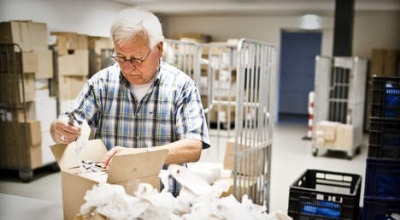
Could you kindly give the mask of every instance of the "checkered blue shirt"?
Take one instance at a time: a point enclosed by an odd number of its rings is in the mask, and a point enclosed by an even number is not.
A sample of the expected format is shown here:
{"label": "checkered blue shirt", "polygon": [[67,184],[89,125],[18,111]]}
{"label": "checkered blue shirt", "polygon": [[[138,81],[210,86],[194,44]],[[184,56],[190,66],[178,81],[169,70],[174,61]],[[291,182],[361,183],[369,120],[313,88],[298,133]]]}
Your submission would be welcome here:
{"label": "checkered blue shirt", "polygon": [[204,149],[209,147],[209,136],[198,88],[192,79],[187,75],[178,69],[162,61],[155,80],[147,93],[138,104],[129,83],[120,73],[120,69],[117,64],[102,70],[93,76],[85,85],[82,91],[76,101],[76,106],[73,111],[74,116],[79,120],[87,120],[88,124],[95,130],[95,138],[102,139],[108,149],[117,146],[140,148],[145,148],[153,146],[161,146],[178,140],[187,138],[201,140],[203,144]]}
{"label": "checkered blue shirt", "polygon": [[80,94],[76,100],[73,114],[78,121],[82,120],[86,120],[90,126],[96,132],[94,138],[103,140],[107,148],[110,149],[115,146],[120,146],[134,148],[145,148],[153,146],[161,146],[179,140],[188,138],[202,140],[204,150],[210,146],[207,126],[199,91],[193,80],[183,72],[169,64],[161,62],[159,70],[153,83],[146,94],[138,104],[129,83],[120,73],[119,65],[116,64],[100,71],[88,80]]}

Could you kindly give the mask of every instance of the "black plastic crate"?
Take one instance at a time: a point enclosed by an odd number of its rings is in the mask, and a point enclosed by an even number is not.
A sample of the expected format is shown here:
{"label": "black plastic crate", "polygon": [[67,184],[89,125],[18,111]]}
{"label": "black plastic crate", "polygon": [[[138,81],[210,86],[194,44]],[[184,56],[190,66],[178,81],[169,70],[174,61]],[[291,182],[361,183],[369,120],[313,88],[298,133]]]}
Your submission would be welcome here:
{"label": "black plastic crate", "polygon": [[336,219],[349,220],[358,219],[360,210],[359,206],[361,187],[361,176],[356,174],[352,174],[320,170],[309,169],[290,186],[288,213],[294,220],[301,219]]}
{"label": "black plastic crate", "polygon": [[369,142],[368,157],[373,158],[400,159],[400,119],[396,119],[378,118],[371,117],[370,124],[369,138]]}
{"label": "black plastic crate", "polygon": [[400,200],[400,160],[389,160],[381,159],[367,158],[366,171],[365,188],[364,197],[370,197],[379,198],[387,200]]}
{"label": "black plastic crate", "polygon": [[399,219],[400,213],[400,200],[390,201],[383,199],[372,198],[364,197],[364,203],[362,213],[362,219],[365,220],[382,220],[395,219]]}
{"label": "black plastic crate", "polygon": [[375,76],[373,78],[372,105],[371,108],[371,116],[374,117],[397,118],[400,118],[400,77]]}

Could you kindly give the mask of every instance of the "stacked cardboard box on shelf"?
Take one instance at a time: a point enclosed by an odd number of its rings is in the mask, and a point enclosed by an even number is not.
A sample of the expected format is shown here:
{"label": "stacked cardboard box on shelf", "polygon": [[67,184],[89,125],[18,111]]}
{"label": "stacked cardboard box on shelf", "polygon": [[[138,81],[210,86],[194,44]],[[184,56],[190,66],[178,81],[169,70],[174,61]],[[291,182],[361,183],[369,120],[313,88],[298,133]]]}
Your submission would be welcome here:
{"label": "stacked cardboard box on shelf", "polygon": [[90,56],[89,57],[89,64],[90,62],[89,69],[89,74],[90,76],[96,73],[107,66],[112,65],[113,61],[111,57],[113,49],[112,43],[110,38],[108,37],[89,36],[88,39],[88,48]]}
{"label": "stacked cardboard box on shelf", "polygon": [[87,79],[89,71],[89,66],[88,68],[89,60],[88,43],[87,36],[81,34],[70,32],[51,32],[51,36],[55,36],[56,40],[55,45],[57,49],[58,53],[57,61],[58,65],[58,85],[56,86],[58,89],[57,93],[59,98],[61,102],[65,100],[71,100],[76,98],[79,92],[82,88]]}
{"label": "stacked cardboard box on shelf", "polygon": [[[40,166],[54,161],[48,146],[50,145],[49,141],[45,142],[44,139],[49,139],[49,127],[48,122],[52,116],[56,114],[56,105],[55,98],[50,96],[48,81],[53,78],[54,73],[53,68],[53,60],[52,51],[48,47],[48,32],[46,23],[36,22],[28,20],[26,21],[14,21],[0,22],[0,42],[2,50],[0,56],[1,64],[0,83],[3,90],[0,100],[6,106],[3,110],[5,111],[1,120],[0,128],[10,133],[5,137],[10,141],[1,143],[2,158],[2,167],[20,169],[33,169]],[[26,132],[28,137],[36,136],[36,142],[14,137],[19,137]],[[24,161],[24,163],[16,164],[15,161]],[[8,50],[9,46],[14,49]],[[46,106],[45,110],[40,107]],[[10,134],[11,128],[14,128]]]}

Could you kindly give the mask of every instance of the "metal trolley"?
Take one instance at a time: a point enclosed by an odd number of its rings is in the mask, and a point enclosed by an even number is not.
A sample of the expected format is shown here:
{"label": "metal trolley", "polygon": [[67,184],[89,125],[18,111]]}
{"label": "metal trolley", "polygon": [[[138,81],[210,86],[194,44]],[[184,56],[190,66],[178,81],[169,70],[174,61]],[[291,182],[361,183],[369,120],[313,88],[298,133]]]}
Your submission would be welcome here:
{"label": "metal trolley", "polygon": [[[29,130],[29,126],[27,123],[27,105],[25,93],[25,77],[23,69],[23,55],[21,47],[16,44],[0,44],[0,59],[1,63],[0,70],[1,87],[0,100],[0,163],[0,168],[18,170],[20,179],[24,181],[29,181],[33,175],[33,169],[37,167],[32,167],[31,155],[32,151],[30,144]],[[21,118],[18,121],[17,117]]]}
{"label": "metal trolley", "polygon": [[[276,61],[276,47],[262,42],[247,39],[241,39],[234,42],[212,43],[197,43],[172,40],[166,40],[166,45],[164,59],[180,68],[193,78],[199,87],[210,130],[210,136],[213,147],[203,152],[201,160],[216,162],[222,162],[228,153],[232,153],[233,163],[232,167],[233,173],[233,193],[239,201],[245,193],[255,203],[269,207],[270,173],[272,138],[272,134],[274,122],[275,85]],[[232,152],[226,151],[227,142],[231,142]]]}
{"label": "metal trolley", "polygon": [[[347,152],[347,158],[350,159],[356,154],[360,152],[363,141],[363,126],[366,82],[367,70],[367,61],[358,57],[330,57],[316,56],[315,92],[313,129],[312,149],[313,155],[317,157],[319,149],[328,150],[343,151]],[[332,141],[327,141],[322,145],[318,140],[320,134],[317,127],[321,121],[335,122],[343,126],[347,126],[347,130],[340,133],[347,133],[345,137],[337,131],[336,134],[332,134]]]}

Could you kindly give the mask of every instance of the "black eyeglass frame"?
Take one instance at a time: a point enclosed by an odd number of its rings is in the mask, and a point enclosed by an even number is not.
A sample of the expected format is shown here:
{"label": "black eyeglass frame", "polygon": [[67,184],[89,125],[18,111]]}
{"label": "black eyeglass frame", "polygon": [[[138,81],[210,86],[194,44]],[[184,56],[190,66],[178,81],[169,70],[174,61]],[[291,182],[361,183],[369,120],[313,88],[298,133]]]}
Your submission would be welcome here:
{"label": "black eyeglass frame", "polygon": [[130,62],[132,64],[136,65],[140,65],[145,62],[149,55],[152,50],[151,48],[144,58],[137,58],[133,57],[129,59],[124,58],[126,57],[116,56],[115,51],[112,53],[111,58],[115,60],[117,62],[125,63],[126,62]]}

